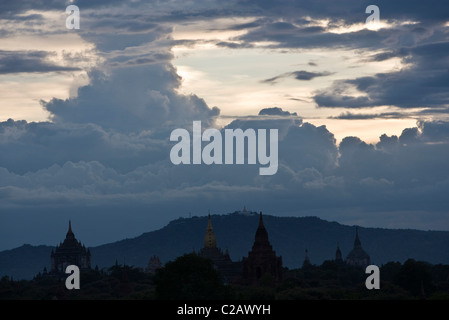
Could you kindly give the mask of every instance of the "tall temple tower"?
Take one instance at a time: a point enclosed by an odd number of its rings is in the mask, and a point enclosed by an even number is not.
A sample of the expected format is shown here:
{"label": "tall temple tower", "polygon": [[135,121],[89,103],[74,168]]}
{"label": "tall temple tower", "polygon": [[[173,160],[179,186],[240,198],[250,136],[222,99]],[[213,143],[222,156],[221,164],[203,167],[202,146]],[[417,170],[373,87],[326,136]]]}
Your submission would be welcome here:
{"label": "tall temple tower", "polygon": [[273,250],[268,238],[268,234],[264,226],[262,212],[260,212],[259,219],[259,224],[256,232],[255,239],[252,249],[249,253],[247,258],[243,258],[243,277],[248,283],[257,284],[262,277],[267,274],[271,276],[276,282],[282,279],[282,257],[277,257],[275,251]]}
{"label": "tall temple tower", "polygon": [[205,236],[204,239],[204,249],[210,249],[217,248],[216,242],[216,238],[214,233],[211,221],[211,217],[209,213],[208,218],[208,223]]}
{"label": "tall temple tower", "polygon": [[358,229],[356,226],[356,235],[354,243],[354,247],[348,255],[345,262],[349,265],[352,266],[360,267],[364,268],[369,265],[370,265],[370,256],[363,250],[360,239],[359,240]]}
{"label": "tall temple tower", "polygon": [[234,282],[240,278],[241,272],[241,267],[240,263],[232,262],[228,250],[224,253],[221,249],[217,247],[216,237],[213,230],[210,213],[208,216],[208,223],[204,239],[204,247],[199,251],[198,255],[205,258],[212,260],[215,267],[220,273],[223,277],[226,283],[230,282]]}
{"label": "tall temple tower", "polygon": [[224,254],[221,249],[217,247],[216,237],[215,236],[212,225],[210,213],[208,216],[208,223],[204,239],[204,247],[199,251],[198,255],[205,258],[212,260],[215,265],[219,267],[226,263],[231,262],[228,252]]}
{"label": "tall temple tower", "polygon": [[76,239],[71,227],[71,221],[69,221],[69,227],[64,242],[57,246],[54,251],[52,249],[51,256],[51,269],[50,273],[57,274],[61,273],[65,273],[65,270],[68,265],[74,265],[79,266],[80,270],[87,269],[91,269],[91,257],[90,250],[85,247],[81,242]]}

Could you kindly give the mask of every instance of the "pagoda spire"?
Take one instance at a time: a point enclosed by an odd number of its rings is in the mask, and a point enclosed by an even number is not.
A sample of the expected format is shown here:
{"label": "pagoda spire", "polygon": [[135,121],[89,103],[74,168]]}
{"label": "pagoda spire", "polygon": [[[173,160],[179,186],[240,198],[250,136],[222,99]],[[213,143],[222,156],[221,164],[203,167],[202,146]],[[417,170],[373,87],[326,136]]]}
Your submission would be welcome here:
{"label": "pagoda spire", "polygon": [[210,213],[209,212],[208,219],[208,224],[204,240],[204,248],[215,248],[217,247],[216,242],[216,238],[212,226]]}
{"label": "pagoda spire", "polygon": [[252,247],[260,248],[267,247],[271,247],[270,243],[269,242],[267,230],[266,230],[264,225],[263,220],[262,212],[260,212],[259,219],[259,223],[258,227],[256,231],[254,246]]}
{"label": "pagoda spire", "polygon": [[66,238],[73,238],[75,237],[71,227],[71,220],[69,220],[69,226],[68,231],[66,235]]}

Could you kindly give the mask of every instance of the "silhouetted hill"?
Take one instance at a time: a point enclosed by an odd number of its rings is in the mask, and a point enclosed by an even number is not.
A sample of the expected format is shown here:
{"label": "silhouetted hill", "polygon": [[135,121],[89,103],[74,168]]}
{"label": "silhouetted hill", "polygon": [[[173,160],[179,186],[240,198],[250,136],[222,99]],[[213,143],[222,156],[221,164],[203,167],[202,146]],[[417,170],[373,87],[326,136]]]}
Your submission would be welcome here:
{"label": "silhouetted hill", "polygon": [[[291,268],[301,267],[304,259],[304,252],[307,247],[311,263],[319,265],[325,260],[334,259],[338,241],[344,258],[345,258],[353,246],[355,234],[355,226],[349,226],[323,220],[316,217],[279,217],[264,215],[264,223],[269,235],[270,242],[278,255],[282,255],[284,266]],[[135,238],[123,240],[91,248],[92,258],[92,267],[111,267],[117,259],[119,263],[145,268],[151,255],[157,255],[164,263],[188,252],[197,251],[202,248],[204,236],[207,225],[207,216],[202,217],[182,218],[174,220],[161,229],[143,234]],[[449,264],[449,231],[428,231],[370,228],[359,227],[359,235],[364,249],[371,257],[371,263],[379,265],[391,261],[403,262],[409,258],[425,261],[435,264],[440,263]],[[251,249],[258,224],[258,214],[250,214],[234,213],[225,215],[212,215],[212,223],[217,239],[217,245],[224,250],[228,249],[233,260],[241,260]],[[45,267],[49,268],[51,247],[25,245],[16,249],[0,252],[0,275],[12,275],[15,279],[24,278],[30,279]]]}
{"label": "silhouetted hill", "polygon": [[29,244],[25,244],[17,248],[0,252],[0,277],[5,275],[12,276],[15,280],[24,279],[30,279],[35,276],[38,272],[42,272],[44,267],[50,268],[50,254],[53,247],[44,245],[34,246]]}

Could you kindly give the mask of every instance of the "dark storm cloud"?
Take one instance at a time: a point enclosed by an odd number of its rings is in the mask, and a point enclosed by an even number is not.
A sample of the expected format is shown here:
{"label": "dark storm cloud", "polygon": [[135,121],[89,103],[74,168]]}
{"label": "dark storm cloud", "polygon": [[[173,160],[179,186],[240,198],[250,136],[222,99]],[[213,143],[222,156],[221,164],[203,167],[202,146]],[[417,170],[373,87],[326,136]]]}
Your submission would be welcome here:
{"label": "dark storm cloud", "polygon": [[235,7],[243,10],[250,9],[254,12],[258,12],[264,16],[280,16],[291,19],[300,16],[311,16],[315,18],[330,18],[334,20],[342,19],[348,22],[352,23],[364,21],[368,15],[365,12],[366,7],[372,4],[377,5],[380,9],[380,17],[391,20],[400,19],[409,20],[438,21],[443,22],[447,21],[447,14],[449,11],[449,3],[436,0],[424,1],[416,0],[399,0],[395,1],[383,0],[376,1],[375,3],[367,0],[355,2],[351,0],[339,0],[330,2],[326,0],[305,0],[300,2],[293,0],[282,0],[274,2],[269,0],[245,0],[243,1],[238,1]]}
{"label": "dark storm cloud", "polygon": [[27,73],[42,73],[53,72],[76,71],[80,70],[79,68],[62,66],[55,64],[47,59],[55,54],[54,53],[43,51],[8,51],[0,50],[0,74]]}
{"label": "dark storm cloud", "polygon": [[[169,147],[166,139],[157,139],[150,134],[130,136],[105,131],[94,125],[74,125],[70,127],[53,124],[38,124],[8,121],[1,124],[0,140],[3,152],[1,158],[1,188],[9,187],[8,198],[13,199],[20,194],[37,199],[45,194],[49,197],[65,194],[66,199],[92,199],[90,201],[110,201],[115,198],[139,200],[140,195],[147,194],[146,201],[166,202],[175,198],[188,200],[199,196],[219,202],[215,196],[219,189],[229,202],[239,193],[252,194],[257,199],[269,196],[282,196],[285,202],[281,207],[285,210],[299,200],[303,208],[314,208],[318,198],[322,208],[346,207],[359,206],[368,211],[423,209],[427,206],[431,210],[444,210],[445,194],[443,186],[449,184],[449,168],[446,160],[449,155],[449,122],[419,122],[417,127],[404,130],[400,137],[383,135],[376,145],[366,143],[355,137],[346,137],[337,147],[334,135],[323,126],[316,126],[287,117],[270,119],[265,116],[249,120],[235,120],[225,129],[240,128],[276,128],[280,129],[279,142],[279,171],[275,176],[259,177],[256,167],[247,165],[231,166],[172,166],[167,158]],[[36,164],[33,171],[22,170],[32,163]],[[430,200],[428,204],[418,203],[416,198]],[[31,192],[39,186],[42,190],[37,193]],[[13,154],[20,155],[18,163]]]}
{"label": "dark storm cloud", "polygon": [[[332,29],[344,29],[350,27],[352,23],[364,24],[368,14],[357,14],[358,21],[353,21],[348,14],[338,19],[330,11],[322,10],[327,16],[320,16],[304,14],[304,17],[308,15],[308,20],[300,18],[290,18],[283,16],[277,17],[273,15],[266,19],[261,26],[250,30],[245,34],[234,39],[249,44],[264,41],[273,42],[267,47],[274,48],[328,48],[382,49],[393,53],[402,47],[412,47],[423,42],[435,42],[444,38],[444,21],[424,21],[416,17],[409,23],[405,17],[401,18],[397,17],[389,20],[390,26],[374,31],[366,29],[355,31],[337,32]],[[327,26],[316,26],[316,19],[323,19],[327,20]],[[383,17],[381,7],[381,22]]]}
{"label": "dark storm cloud", "polygon": [[333,73],[327,72],[312,72],[301,70],[300,71],[296,71],[284,73],[280,75],[260,81],[263,83],[275,84],[279,79],[291,77],[297,80],[308,81],[313,79],[317,77],[321,77],[330,75]]}
{"label": "dark storm cloud", "polygon": [[[366,6],[373,4],[369,0],[356,2],[349,0],[339,0],[330,2],[326,0],[307,0],[299,2],[292,0],[280,0],[275,2],[268,0],[246,0],[223,2],[219,1],[195,2],[194,6],[190,3],[185,3],[184,1],[156,2],[122,1],[117,0],[109,1],[104,0],[98,1],[78,0],[75,4],[81,8],[93,9],[98,8],[120,8],[155,11],[162,8],[163,15],[159,14],[167,21],[178,21],[203,18],[246,16],[260,17],[262,21],[267,17],[280,17],[290,20],[294,19],[300,21],[300,17],[310,16],[315,18],[324,19],[329,18],[336,21],[342,19],[350,23],[364,21],[368,15],[365,12]],[[417,0],[410,1],[402,0],[394,1],[380,0],[375,3],[381,9],[381,18],[392,20],[399,19],[438,22],[446,22],[449,5],[445,2],[437,0],[431,0],[424,2]],[[25,0],[21,1],[5,0],[0,3],[0,14],[7,16],[13,13],[20,13],[31,9],[42,10],[58,9],[67,5],[55,0],[37,1]],[[236,30],[258,26],[258,22],[253,22],[246,24],[239,24],[232,27]]]}
{"label": "dark storm cloud", "polygon": [[[418,209],[424,209],[432,202],[433,209],[444,210],[444,186],[449,185],[449,167],[445,160],[449,153],[448,131],[449,126],[448,122],[419,122],[417,128],[411,128],[404,130],[400,137],[383,135],[376,146],[367,144],[355,137],[347,137],[341,142],[339,149],[341,156],[336,174],[344,176],[346,180],[352,184],[359,184],[367,179],[374,181],[389,181],[389,187],[383,190],[391,194],[391,198],[385,197],[387,204],[391,208],[414,206]],[[377,200],[383,198],[380,188],[376,195]],[[420,200],[411,197],[420,194]],[[358,190],[354,189],[355,194],[363,194]]]}
{"label": "dark storm cloud", "polygon": [[401,41],[396,39],[398,33],[403,33],[404,31],[393,29],[381,29],[377,31],[363,30],[345,33],[336,33],[330,32],[327,28],[314,26],[302,26],[287,22],[271,21],[258,28],[250,30],[245,34],[234,39],[247,44],[253,44],[259,42],[269,42],[268,48],[287,48],[291,49],[298,48],[304,49],[323,48],[338,48],[359,49],[363,48],[368,49],[375,49],[384,47],[386,41]]}
{"label": "dark storm cloud", "polygon": [[[393,105],[402,108],[432,107],[439,108],[449,104],[449,71],[448,67],[449,61],[449,42],[442,42],[433,44],[428,44],[405,50],[410,53],[404,60],[412,65],[404,70],[387,73],[381,73],[368,77],[362,77],[351,80],[339,80],[334,82],[333,86],[316,94],[314,98],[319,107],[338,107],[355,108],[372,107],[384,105]],[[356,97],[345,94],[348,88],[355,88],[359,91],[366,93],[366,96]]]}
{"label": "dark storm cloud", "polygon": [[77,162],[82,161],[97,161],[120,172],[132,170],[139,166],[164,159],[168,156],[167,141],[156,139],[148,132],[142,132],[138,134],[122,134],[110,130],[106,130],[95,124],[71,124],[67,123],[57,124],[48,122],[28,123],[24,121],[10,120],[0,123],[0,145],[2,152],[0,159],[0,166],[19,174],[23,174],[29,171],[36,171],[50,167],[54,164],[62,165],[69,161]]}

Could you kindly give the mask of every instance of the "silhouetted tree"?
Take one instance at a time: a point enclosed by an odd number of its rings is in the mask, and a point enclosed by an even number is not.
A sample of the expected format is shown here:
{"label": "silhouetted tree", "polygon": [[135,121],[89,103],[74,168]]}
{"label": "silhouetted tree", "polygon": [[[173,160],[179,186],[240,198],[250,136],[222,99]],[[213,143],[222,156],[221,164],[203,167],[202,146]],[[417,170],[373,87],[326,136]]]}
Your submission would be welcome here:
{"label": "silhouetted tree", "polygon": [[195,254],[186,254],[176,259],[175,261],[169,262],[162,268],[157,271],[154,280],[156,287],[156,295],[158,299],[167,300],[202,299],[218,299],[229,298],[230,289],[223,285],[220,275],[217,270],[214,269],[212,261],[198,256]]}
{"label": "silhouetted tree", "polygon": [[431,266],[429,263],[421,261],[416,261],[413,259],[408,259],[403,265],[398,273],[394,279],[394,282],[398,285],[407,290],[411,293],[416,296],[425,296],[433,289],[432,282]]}
{"label": "silhouetted tree", "polygon": [[393,281],[397,276],[401,270],[402,266],[400,262],[389,262],[381,266],[380,271],[381,275],[381,279],[384,281]]}

